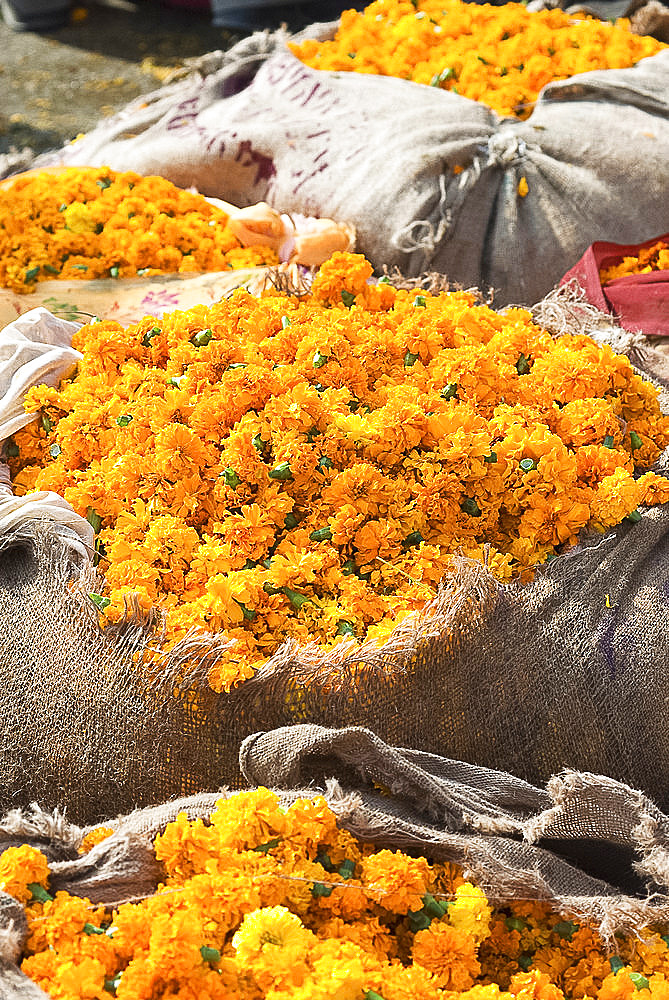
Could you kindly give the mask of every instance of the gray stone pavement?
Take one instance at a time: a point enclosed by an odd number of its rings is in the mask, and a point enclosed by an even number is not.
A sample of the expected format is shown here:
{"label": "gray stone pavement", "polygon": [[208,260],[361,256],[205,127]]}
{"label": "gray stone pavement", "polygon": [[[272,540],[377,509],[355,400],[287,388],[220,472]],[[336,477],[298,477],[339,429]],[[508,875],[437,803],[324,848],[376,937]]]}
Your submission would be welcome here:
{"label": "gray stone pavement", "polygon": [[132,3],[127,0],[75,0],[70,25],[47,33],[14,32],[0,19],[0,155],[30,148],[36,153],[60,146],[82,132],[88,131],[104,116],[117,111],[136,96],[155,90],[170,72],[183,65],[186,60],[216,49],[226,49],[242,36],[237,32],[214,26],[209,12],[170,8],[154,0]]}

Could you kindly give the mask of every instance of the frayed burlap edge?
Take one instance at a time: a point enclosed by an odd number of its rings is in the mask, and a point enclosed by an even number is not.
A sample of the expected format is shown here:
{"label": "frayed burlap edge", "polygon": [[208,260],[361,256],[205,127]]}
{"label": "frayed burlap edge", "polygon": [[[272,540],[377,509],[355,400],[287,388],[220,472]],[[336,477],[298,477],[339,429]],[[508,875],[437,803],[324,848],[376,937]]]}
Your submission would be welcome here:
{"label": "frayed burlap edge", "polygon": [[[364,842],[462,865],[465,876],[481,886],[493,903],[511,899],[547,901],[560,913],[594,925],[608,946],[614,948],[616,933],[639,934],[648,926],[669,919],[669,898],[664,890],[651,891],[642,899],[615,892],[609,885],[587,876],[535,842],[551,834],[566,812],[582,797],[608,795],[612,791],[625,803],[639,866],[647,871],[650,886],[661,874],[663,890],[667,884],[666,816],[660,823],[653,806],[643,794],[611,781],[612,790],[602,776],[569,772],[553,779],[548,787],[553,800],[549,807],[522,825],[526,864],[521,870],[517,865],[518,838],[445,831],[427,821],[423,825],[392,811],[381,794],[373,788],[346,788],[335,777],[321,778],[305,787],[278,788],[277,793],[284,808],[299,798],[322,794],[336,815],[341,826]],[[110,821],[115,833],[84,855],[51,864],[50,891],[66,891],[110,908],[144,899],[156,891],[164,874],[152,847],[154,838],[182,812],[190,819],[208,819],[219,800],[234,793],[227,790],[178,799]],[[3,910],[0,896],[0,961],[15,961],[26,935],[15,900]],[[587,883],[590,895],[566,892],[558,895],[546,874],[558,865],[562,879]],[[30,843],[31,816],[26,823],[24,842]],[[398,785],[393,796],[400,801],[404,790]],[[334,741],[348,731],[332,731]],[[33,845],[43,849],[41,838]]]}
{"label": "frayed burlap edge", "polygon": [[616,353],[625,354],[639,372],[665,388],[669,387],[669,359],[665,353],[655,348],[644,335],[628,331],[620,326],[618,317],[603,312],[589,302],[585,292],[576,279],[572,279],[554,290],[531,309],[535,322],[556,337],[566,334],[585,334],[600,344],[607,343]]}
{"label": "frayed burlap edge", "polygon": [[[426,608],[402,621],[384,644],[344,642],[327,653],[315,642],[300,646],[288,640],[254,675],[223,698],[251,712],[260,725],[264,724],[262,705],[272,699],[272,690],[292,690],[295,696],[285,721],[306,722],[304,692],[310,688],[317,692],[355,689],[362,683],[394,684],[406,678],[417,649],[439,639],[474,602],[479,612],[493,606],[501,591],[517,589],[517,584],[499,584],[481,565],[455,555],[452,575],[443,581],[434,600]],[[77,564],[64,546],[53,545],[59,531],[52,522],[30,522],[0,539],[0,550],[11,544],[35,544],[48,561],[50,573],[68,587],[79,612],[95,625],[102,640],[113,644],[137,663],[152,664],[147,673],[147,685],[156,696],[171,697],[175,691],[207,691],[209,674],[232,644],[227,636],[194,629],[172,647],[167,642],[162,611],[142,608],[137,601],[128,597],[124,619],[101,630],[98,609],[89,594],[104,594],[105,583],[91,564]],[[582,290],[573,282],[553,291],[532,309],[535,321],[555,336],[571,333],[584,333],[626,355],[659,386],[669,386],[669,358],[650,347],[644,337],[620,329],[612,318],[588,303]],[[608,536],[584,537],[579,546],[562,554],[560,561],[569,560],[583,547],[606,546]],[[556,563],[537,572],[551,573]],[[669,397],[665,396],[663,409],[669,410]],[[431,275],[418,280],[430,285]]]}

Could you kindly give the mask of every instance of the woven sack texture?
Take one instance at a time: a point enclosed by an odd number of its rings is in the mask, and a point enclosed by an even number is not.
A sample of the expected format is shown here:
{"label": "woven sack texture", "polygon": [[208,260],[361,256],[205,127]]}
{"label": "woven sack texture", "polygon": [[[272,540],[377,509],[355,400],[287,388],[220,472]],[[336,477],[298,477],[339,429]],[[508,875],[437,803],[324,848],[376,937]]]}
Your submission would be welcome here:
{"label": "woven sack texture", "polygon": [[[634,244],[669,226],[665,179],[669,129],[669,50],[642,61],[631,69],[590,72],[546,86],[527,121],[501,117],[485,106],[452,93],[390,77],[316,71],[299,62],[288,49],[285,33],[252,35],[226,53],[212,52],[199,61],[197,72],[131,104],[72,145],[37,159],[34,165],[103,165],[165,176],[175,183],[243,206],[265,199],[279,210],[331,217],[357,227],[358,247],[377,267],[398,265],[409,277],[431,268],[446,274],[452,281],[496,290],[498,303],[533,303],[548,292],[595,239]],[[323,38],[331,36],[337,24],[315,24],[303,34]],[[530,190],[526,198],[518,197],[518,183],[525,176]]]}
{"label": "woven sack texture", "polygon": [[[630,931],[669,917],[669,819],[644,794],[607,777],[569,771],[553,778],[545,787],[536,787],[507,774],[426,753],[389,746],[364,727],[329,729],[309,724],[253,734],[242,743],[238,764],[246,781],[277,787],[282,804],[322,792],[342,825],[365,842],[458,863],[494,899],[549,899],[560,912],[596,923],[604,939],[612,943],[615,932]],[[161,869],[152,850],[152,839],[182,812],[190,819],[209,817],[223,791],[172,800],[107,822],[115,832],[82,857],[77,850],[87,830],[69,822],[59,813],[46,813],[38,808],[11,811],[0,822],[0,851],[23,842],[42,849],[50,862],[50,891],[64,890],[110,907],[153,894],[161,881]],[[21,906],[9,896],[0,893],[0,997],[15,1000],[44,995],[15,967],[27,934]]]}
{"label": "woven sack texture", "polygon": [[[125,621],[101,632],[90,593],[101,593],[102,583],[73,540],[71,527],[28,519],[0,536],[0,718],[2,722],[0,809],[23,807],[36,800],[45,809],[62,808],[73,822],[88,823],[179,795],[243,784],[236,751],[248,734],[298,723],[368,727],[386,742],[505,772],[539,786],[565,768],[603,774],[642,790],[662,808],[669,808],[665,771],[669,756],[669,737],[661,718],[668,694],[666,666],[669,661],[669,604],[666,567],[669,554],[669,506],[650,509],[638,524],[627,523],[556,558],[527,586],[498,584],[483,565],[462,559],[456,577],[441,589],[432,605],[401,623],[387,644],[377,649],[343,645],[327,655],[317,646],[284,645],[257,674],[228,695],[217,695],[207,686],[207,673],[226,644],[226,637],[191,634],[167,652],[159,615],[130,608]],[[608,341],[666,389],[667,356],[648,348],[642,338],[610,326],[610,319],[576,299],[566,287],[537,307],[537,321],[550,330],[577,328]],[[657,469],[667,470],[666,453]]]}

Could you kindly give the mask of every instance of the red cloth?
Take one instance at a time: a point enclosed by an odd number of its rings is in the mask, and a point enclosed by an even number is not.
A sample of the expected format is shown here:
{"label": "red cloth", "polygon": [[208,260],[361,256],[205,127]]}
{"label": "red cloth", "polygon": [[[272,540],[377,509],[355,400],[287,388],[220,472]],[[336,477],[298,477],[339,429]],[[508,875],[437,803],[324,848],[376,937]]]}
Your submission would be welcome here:
{"label": "red cloth", "polygon": [[618,278],[602,286],[599,275],[600,268],[619,261],[626,256],[636,256],[640,250],[651,246],[660,240],[669,240],[669,234],[665,234],[634,245],[623,245],[606,242],[596,242],[589,247],[575,266],[565,274],[560,283],[564,284],[574,277],[584,290],[588,301],[603,311],[616,315],[624,329],[654,336],[669,336],[669,270],[660,270]]}

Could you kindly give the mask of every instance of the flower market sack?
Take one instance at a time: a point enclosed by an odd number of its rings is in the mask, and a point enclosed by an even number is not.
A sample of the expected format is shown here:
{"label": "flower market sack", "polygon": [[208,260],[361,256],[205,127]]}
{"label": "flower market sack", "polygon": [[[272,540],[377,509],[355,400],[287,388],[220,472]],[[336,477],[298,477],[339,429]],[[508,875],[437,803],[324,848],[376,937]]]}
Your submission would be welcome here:
{"label": "flower market sack", "polygon": [[[527,121],[502,118],[485,105],[442,90],[394,78],[365,74],[322,72],[307,67],[288,50],[284,33],[253,35],[224,54],[216,51],[203,59],[197,72],[133,103],[73,144],[37,159],[36,163],[105,165],[166,176],[175,183],[242,205],[265,199],[281,211],[326,215],[356,226],[360,250],[378,267],[397,264],[407,276],[432,268],[467,286],[493,287],[500,302],[534,302],[547,293],[593,240],[635,241],[668,223],[665,177],[669,130],[669,51],[662,51],[629,69],[589,72],[546,86]],[[302,37],[331,37],[335,24],[313,25]]]}
{"label": "flower market sack", "polygon": [[[539,786],[565,767],[608,775],[642,790],[667,808],[663,763],[669,759],[666,732],[656,713],[665,696],[668,629],[666,591],[668,509],[657,506],[551,561],[531,585],[501,585],[483,564],[461,559],[457,573],[422,612],[406,617],[382,646],[361,651],[343,644],[326,653],[315,643],[301,647],[288,641],[261,669],[228,694],[217,694],[208,684],[209,671],[222,661],[229,644],[224,637],[192,631],[168,649],[160,615],[130,602],[125,617],[100,630],[97,603],[105,585],[91,561],[92,524],[54,495],[29,493],[24,497],[0,497],[0,661],[4,741],[0,801],[4,809],[37,801],[45,808],[64,807],[74,822],[89,822],[176,795],[240,783],[236,748],[249,733],[307,721],[326,726],[364,725],[387,742],[503,771]],[[629,355],[640,369],[666,387],[666,358],[646,346],[641,338],[610,326],[610,319],[571,297],[565,288],[538,307],[537,322],[554,332],[585,331]],[[9,425],[16,419],[16,399],[7,391]],[[3,504],[11,506],[11,519],[3,524]],[[30,316],[16,321],[29,331]]]}
{"label": "flower market sack", "polygon": [[[654,267],[641,273],[635,269],[616,277],[606,278],[603,270],[620,263],[624,258],[637,259],[641,251],[651,251],[659,245],[669,248],[669,233],[638,244],[624,245],[606,242],[597,242],[589,247],[578,262],[563,276],[562,283],[577,282],[589,302],[604,312],[608,312],[615,316],[622,326],[629,330],[656,337],[669,337],[669,267]],[[665,255],[669,265],[669,249],[665,249]]]}
{"label": "flower market sack", "polygon": [[[156,920],[174,917],[171,938],[176,937],[180,919],[193,915],[195,935],[201,935],[198,901],[206,898],[209,927],[218,927],[214,913],[235,906],[247,867],[259,877],[248,879],[254,907],[265,907],[262,872],[278,885],[270,893],[286,905],[262,911],[270,921],[298,905],[305,924],[309,921],[302,902],[289,899],[298,884],[307,895],[361,892],[395,914],[402,903],[391,903],[385,885],[420,898],[418,868],[425,862],[460,866],[465,883],[453,894],[454,877],[441,882],[433,869],[429,876],[434,896],[422,896],[426,908],[436,900],[443,905],[410,929],[414,934],[444,916],[443,900],[481,910],[482,940],[490,933],[497,909],[507,929],[523,927],[512,915],[530,916],[529,908],[536,905],[548,932],[534,943],[525,935],[526,969],[553,930],[568,965],[577,963],[580,950],[572,940],[580,922],[589,924],[588,940],[581,943],[591,971],[603,960],[602,979],[615,970],[645,965],[643,955],[630,960],[624,937],[662,933],[661,924],[669,918],[668,873],[666,843],[669,820],[645,795],[604,776],[566,772],[541,789],[502,773],[429,754],[389,746],[366,728],[325,729],[311,724],[253,734],[240,746],[240,769],[252,788],[242,795],[241,811],[229,789],[184,797],[107,820],[104,828],[84,828],[34,806],[5,814],[0,821],[0,851],[4,892],[0,893],[0,996],[9,1000],[45,996],[28,975],[46,984],[59,981],[55,965],[36,956],[50,945],[50,960],[65,961],[71,994],[78,995],[72,977],[82,956],[90,979],[119,967],[102,930],[113,938],[131,910],[133,939],[122,953],[122,975],[130,976],[133,957],[145,962],[147,947],[161,956],[163,976],[171,974],[163,937],[150,944],[139,933],[145,906],[157,903]],[[291,847],[292,856],[317,854],[315,863],[293,869],[279,852],[281,836],[271,839],[277,814],[284,824],[293,808],[319,841],[312,850],[299,842]],[[379,863],[367,871],[365,861],[337,869],[330,860],[331,813],[340,830],[373,847]],[[238,865],[222,892],[208,856],[216,855],[216,836],[233,824],[235,845],[224,850],[218,866]],[[338,923],[360,920],[358,901],[350,915],[333,896]],[[18,970],[28,935],[25,906],[30,906],[31,958]],[[99,969],[91,964],[97,940],[108,960]],[[661,969],[661,956],[650,951],[648,975]],[[255,866],[254,853],[271,851],[267,866]],[[499,970],[492,955],[485,977],[495,982]],[[187,891],[191,877],[200,890],[195,900]],[[52,933],[65,915],[68,922],[62,935]],[[240,905],[232,929],[242,920],[247,906]],[[390,867],[385,883],[380,865]],[[449,906],[449,921],[459,927]]]}

